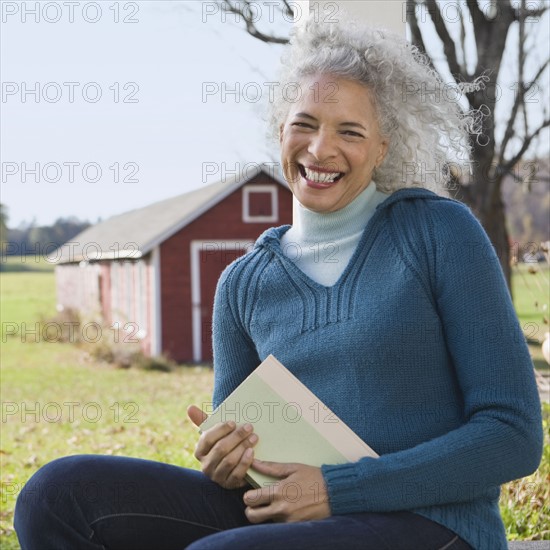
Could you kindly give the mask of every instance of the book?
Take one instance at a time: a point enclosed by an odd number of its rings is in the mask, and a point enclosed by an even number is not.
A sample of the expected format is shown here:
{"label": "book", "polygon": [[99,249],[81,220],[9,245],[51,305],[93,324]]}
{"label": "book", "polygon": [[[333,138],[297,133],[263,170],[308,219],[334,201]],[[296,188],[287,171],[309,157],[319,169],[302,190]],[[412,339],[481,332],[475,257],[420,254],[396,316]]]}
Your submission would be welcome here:
{"label": "book", "polygon": [[[202,432],[218,423],[233,420],[238,425],[251,423],[259,439],[254,449],[255,458],[266,461],[300,463],[319,467],[324,464],[338,464],[356,461],[366,456],[377,457],[379,456],[324,404],[299,380],[273,356],[269,355],[209,416],[199,427]],[[258,488],[272,484],[276,479],[249,468],[246,480],[254,487]]]}

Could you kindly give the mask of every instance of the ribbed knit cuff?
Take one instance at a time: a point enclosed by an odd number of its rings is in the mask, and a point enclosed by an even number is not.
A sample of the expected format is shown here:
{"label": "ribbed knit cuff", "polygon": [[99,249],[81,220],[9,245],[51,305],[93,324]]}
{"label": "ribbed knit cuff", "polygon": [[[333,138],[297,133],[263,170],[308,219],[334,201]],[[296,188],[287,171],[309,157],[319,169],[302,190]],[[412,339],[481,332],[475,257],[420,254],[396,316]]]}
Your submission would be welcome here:
{"label": "ribbed knit cuff", "polygon": [[323,465],[321,468],[327,487],[331,512],[335,515],[362,512],[365,508],[362,494],[359,485],[359,481],[356,472],[356,466],[352,463],[338,465]]}

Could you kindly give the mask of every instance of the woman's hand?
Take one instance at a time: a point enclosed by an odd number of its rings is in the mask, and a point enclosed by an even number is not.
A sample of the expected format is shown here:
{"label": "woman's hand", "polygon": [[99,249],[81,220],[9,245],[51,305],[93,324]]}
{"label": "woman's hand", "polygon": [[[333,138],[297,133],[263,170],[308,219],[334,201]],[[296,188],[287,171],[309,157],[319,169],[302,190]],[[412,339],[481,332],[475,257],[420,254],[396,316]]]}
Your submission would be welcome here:
{"label": "woman's hand", "polygon": [[[257,435],[253,433],[253,428],[250,423],[239,427],[232,421],[217,424],[202,433],[197,443],[194,455],[201,462],[202,472],[215,482],[227,489],[235,489],[246,485],[245,476],[254,459],[253,447],[258,441]],[[208,416],[197,407],[192,405],[187,408],[188,416],[195,425],[199,426]]]}
{"label": "woman's hand", "polygon": [[326,487],[320,468],[297,463],[282,463],[254,460],[252,465],[253,469],[261,473],[276,477],[279,481],[267,487],[247,491],[244,495],[244,502],[247,506],[245,513],[250,522],[258,523],[270,520],[278,522],[292,522],[328,518],[331,514]]}

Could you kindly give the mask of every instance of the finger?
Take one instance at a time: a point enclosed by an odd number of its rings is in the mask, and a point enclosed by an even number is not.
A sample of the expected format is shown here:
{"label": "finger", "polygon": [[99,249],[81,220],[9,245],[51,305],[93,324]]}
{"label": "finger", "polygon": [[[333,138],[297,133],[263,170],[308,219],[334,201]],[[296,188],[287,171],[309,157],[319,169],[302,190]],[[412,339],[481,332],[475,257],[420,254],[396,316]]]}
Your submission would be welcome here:
{"label": "finger", "polygon": [[194,405],[190,405],[187,409],[188,416],[191,420],[196,426],[200,426],[209,416],[201,410],[201,409]]}
{"label": "finger", "polygon": [[[213,447],[208,456],[207,460],[212,478],[219,483],[224,483],[230,478],[239,476],[239,480],[243,480],[246,473],[252,462],[253,456],[245,452],[257,443],[258,439],[257,435],[248,433],[248,437],[245,440],[239,441],[235,447],[231,449],[230,448],[234,441],[233,434],[221,440]],[[241,464],[244,458],[245,464]],[[238,428],[237,432],[242,428]]]}
{"label": "finger", "polygon": [[205,456],[209,454],[216,443],[229,435],[236,430],[236,424],[232,421],[227,422],[215,424],[213,427],[206,430],[202,433],[197,443],[195,451],[195,455],[200,461]]}
{"label": "finger", "polygon": [[253,524],[260,523],[270,520],[275,521],[281,521],[279,514],[275,513],[272,505],[266,505],[268,506],[249,507],[251,506],[245,508],[245,514],[248,520]]}
{"label": "finger", "polygon": [[271,503],[274,497],[273,492],[273,486],[259,489],[253,489],[246,492],[243,496],[243,500],[244,504],[251,508],[263,507]]}
{"label": "finger", "polygon": [[253,462],[251,467],[258,472],[278,478],[283,478],[288,476],[296,471],[297,465],[293,463],[284,463],[265,461],[261,461],[256,458]]}
{"label": "finger", "polygon": [[[217,436],[217,432],[213,432],[212,434],[207,434],[207,439],[217,437],[217,440],[212,444],[210,452],[214,458],[218,462],[235,449],[242,443],[244,443],[243,449],[252,446],[250,445],[256,441],[257,436],[253,437],[251,442],[247,440],[253,435],[253,427],[250,423],[237,427],[225,434],[221,437]],[[235,427],[235,423],[230,421],[229,424]]]}
{"label": "finger", "polygon": [[236,467],[230,472],[226,479],[225,486],[230,488],[233,487],[241,487],[245,485],[246,481],[245,479],[249,468],[254,458],[254,453],[253,448],[249,447],[243,452],[240,460]]}
{"label": "finger", "polygon": [[[256,434],[251,433],[252,427],[246,425],[235,429],[234,431],[219,439],[212,446],[210,441],[199,442],[195,454],[202,464],[202,471],[212,479],[222,485],[241,460],[242,456],[246,449],[253,446],[257,443],[258,439]],[[203,436],[211,435],[206,433]]]}

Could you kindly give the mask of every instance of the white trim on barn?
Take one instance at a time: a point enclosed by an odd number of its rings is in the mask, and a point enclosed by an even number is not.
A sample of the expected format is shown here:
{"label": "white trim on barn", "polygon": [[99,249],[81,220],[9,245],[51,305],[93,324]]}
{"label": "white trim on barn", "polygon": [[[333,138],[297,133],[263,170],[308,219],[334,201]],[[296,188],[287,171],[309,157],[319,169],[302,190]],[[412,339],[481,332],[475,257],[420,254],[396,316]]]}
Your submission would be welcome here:
{"label": "white trim on barn", "polygon": [[[246,185],[243,187],[242,198],[242,221],[246,223],[278,222],[278,199],[277,186],[274,184],[265,184],[263,185]],[[250,193],[269,193],[271,200],[271,215],[264,215],[256,216],[250,214]]]}
{"label": "white trim on barn", "polygon": [[201,278],[200,265],[201,263],[200,254],[206,245],[215,245],[219,247],[223,247],[227,250],[244,250],[252,244],[250,240],[229,239],[219,240],[192,240],[190,248],[191,270],[191,290],[192,312],[192,329],[193,351],[193,360],[199,363],[202,359],[202,330],[201,301]]}
{"label": "white trim on barn", "polygon": [[160,245],[157,245],[152,251],[152,286],[151,297],[153,305],[152,310],[152,325],[155,329],[151,331],[151,356],[160,355],[162,352],[162,326],[161,283],[160,250]]}

